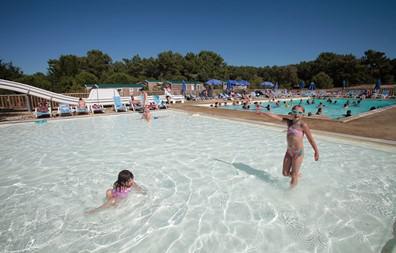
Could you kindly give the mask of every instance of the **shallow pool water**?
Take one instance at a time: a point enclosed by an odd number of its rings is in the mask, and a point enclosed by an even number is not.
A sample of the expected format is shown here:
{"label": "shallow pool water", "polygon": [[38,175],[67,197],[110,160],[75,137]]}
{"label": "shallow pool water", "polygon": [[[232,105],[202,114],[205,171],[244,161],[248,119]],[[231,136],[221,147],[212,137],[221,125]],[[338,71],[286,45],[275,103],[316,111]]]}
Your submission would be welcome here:
{"label": "shallow pool water", "polygon": [[[285,131],[279,129],[168,111],[153,113],[157,117],[150,126],[136,114],[132,114],[1,126],[0,133],[2,144],[0,148],[0,238],[1,252],[361,252],[378,252],[392,236],[392,226],[395,215],[396,180],[395,173],[396,154],[329,140],[316,136],[321,156],[318,162],[313,161],[313,153],[309,143],[305,143],[305,159],[300,183],[293,191],[288,188],[289,179],[281,176],[282,161],[285,149]],[[93,215],[85,215],[84,212],[102,204],[106,190],[112,186],[119,170],[132,169],[137,182],[147,189],[147,195],[133,193],[117,207],[108,209]]]}

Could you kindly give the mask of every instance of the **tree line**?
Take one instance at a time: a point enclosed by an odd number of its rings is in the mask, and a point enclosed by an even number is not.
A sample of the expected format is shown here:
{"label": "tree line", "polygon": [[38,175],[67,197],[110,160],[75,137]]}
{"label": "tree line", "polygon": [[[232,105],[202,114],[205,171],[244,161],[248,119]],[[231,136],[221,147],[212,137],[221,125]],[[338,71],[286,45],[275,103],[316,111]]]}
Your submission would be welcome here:
{"label": "tree line", "polygon": [[22,70],[10,62],[5,62],[0,59],[0,78],[28,84],[48,90],[61,93],[70,92],[80,92],[84,90],[83,84],[106,83],[137,83],[146,80],[184,80],[204,82],[210,79],[218,79],[222,80],[237,79],[248,80],[253,88],[259,88],[260,83],[264,81],[278,82],[281,88],[287,88],[296,87],[302,81],[307,84],[313,81],[320,88],[342,87],[344,85],[352,85],[372,83],[379,79],[384,83],[393,83],[396,79],[396,59],[391,59],[383,52],[368,49],[360,59],[351,54],[337,54],[329,52],[321,53],[315,60],[302,62],[285,66],[265,66],[261,67],[228,65],[220,55],[211,51],[202,51],[198,53],[188,53],[184,55],[170,51],[161,52],[157,57],[142,58],[138,55],[118,61],[113,61],[109,55],[99,50],[89,50],[85,56],[69,55],[62,55],[57,59],[49,59],[48,64],[48,69],[47,73],[38,72],[31,75],[24,74]]}

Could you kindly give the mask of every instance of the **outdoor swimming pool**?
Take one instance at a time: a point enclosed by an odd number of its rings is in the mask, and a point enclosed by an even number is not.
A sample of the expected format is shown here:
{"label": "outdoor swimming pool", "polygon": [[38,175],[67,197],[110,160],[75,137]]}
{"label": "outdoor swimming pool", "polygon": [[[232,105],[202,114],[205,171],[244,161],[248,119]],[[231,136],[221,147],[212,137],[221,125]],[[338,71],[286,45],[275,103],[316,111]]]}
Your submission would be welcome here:
{"label": "outdoor swimming pool", "polygon": [[[305,109],[307,115],[310,111],[314,116],[318,109],[320,102],[324,105],[323,110],[323,115],[329,118],[333,119],[337,119],[344,118],[347,110],[351,110],[352,116],[354,116],[370,111],[370,108],[374,107],[378,109],[394,105],[396,105],[396,100],[392,99],[376,99],[378,100],[368,99],[363,100],[357,105],[357,99],[349,99],[339,98],[337,99],[331,99],[338,102],[334,103],[336,104],[327,102],[326,99],[314,99],[315,104],[307,104],[305,99],[303,100],[302,105]],[[300,103],[300,99],[293,99],[291,103],[289,98],[289,100],[283,100],[289,103],[287,108],[283,102],[283,101],[280,102],[280,106],[276,106],[275,103],[262,102],[261,107],[261,111],[265,112],[269,111],[264,107],[270,104],[272,113],[286,115],[291,111],[291,107]],[[220,108],[235,110],[240,110],[244,111],[241,105],[231,105],[229,102],[227,106],[223,106]],[[249,111],[255,111],[256,109],[255,105],[251,103]],[[350,104],[346,110],[343,106],[348,100]]]}
{"label": "outdoor swimming pool", "polygon": [[[133,114],[52,121],[42,124],[29,123],[1,126],[0,170],[0,244],[5,252],[251,252],[378,252],[392,236],[392,226],[395,215],[396,183],[394,165],[396,161],[396,153],[332,141],[315,135],[321,154],[319,162],[314,162],[312,148],[305,142],[305,156],[300,183],[294,191],[288,188],[289,179],[281,176],[281,168],[285,147],[285,132],[281,129],[190,115],[170,111],[154,112],[157,117],[150,127],[137,114]],[[148,190],[148,195],[132,194],[118,207],[87,216],[83,213],[103,203],[105,190],[113,185],[119,170],[132,169],[137,181]]]}

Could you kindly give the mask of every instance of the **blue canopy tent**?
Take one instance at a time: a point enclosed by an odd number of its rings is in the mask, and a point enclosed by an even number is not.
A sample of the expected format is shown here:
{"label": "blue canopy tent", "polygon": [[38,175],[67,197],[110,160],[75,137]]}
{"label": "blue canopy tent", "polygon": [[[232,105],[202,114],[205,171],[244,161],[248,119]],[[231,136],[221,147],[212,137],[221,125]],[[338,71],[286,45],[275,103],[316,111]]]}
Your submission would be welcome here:
{"label": "blue canopy tent", "polygon": [[303,81],[301,81],[299,85],[299,88],[302,89],[305,87],[305,82]]}
{"label": "blue canopy tent", "polygon": [[238,84],[236,80],[228,80],[226,84],[227,84],[227,90],[232,90],[234,86],[236,86]]}
{"label": "blue canopy tent", "polygon": [[271,82],[267,81],[261,83],[259,84],[265,88],[270,88],[270,89],[274,88],[275,85]]}
{"label": "blue canopy tent", "polygon": [[239,80],[237,81],[239,86],[249,86],[250,84],[248,81],[244,80]]}
{"label": "blue canopy tent", "polygon": [[308,90],[315,90],[316,88],[316,86],[314,82],[311,82],[308,88]]}
{"label": "blue canopy tent", "polygon": [[206,84],[211,85],[221,85],[224,83],[222,81],[215,79],[211,79],[207,81]]}
{"label": "blue canopy tent", "polygon": [[185,96],[186,94],[186,90],[187,88],[186,83],[183,79],[182,83],[181,90],[182,95]]}
{"label": "blue canopy tent", "polygon": [[377,79],[374,89],[375,90],[380,90],[381,86],[381,79]]}

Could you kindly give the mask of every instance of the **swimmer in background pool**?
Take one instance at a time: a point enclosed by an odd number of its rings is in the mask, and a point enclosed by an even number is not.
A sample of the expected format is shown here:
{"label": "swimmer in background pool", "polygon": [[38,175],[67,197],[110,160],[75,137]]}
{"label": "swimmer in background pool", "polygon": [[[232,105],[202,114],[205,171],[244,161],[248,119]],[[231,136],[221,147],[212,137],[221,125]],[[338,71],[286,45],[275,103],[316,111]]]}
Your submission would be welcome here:
{"label": "swimmer in background pool", "polygon": [[314,158],[316,162],[319,158],[319,151],[308,125],[302,121],[302,116],[305,110],[301,105],[295,105],[292,109],[291,115],[292,115],[291,119],[285,118],[279,116],[268,112],[259,113],[280,121],[286,122],[288,127],[287,132],[287,150],[284,157],[283,164],[283,170],[282,175],[291,177],[291,181],[290,183],[291,187],[296,187],[300,173],[300,168],[303,161],[304,155],[303,138],[305,134],[309,142],[314,150]]}

